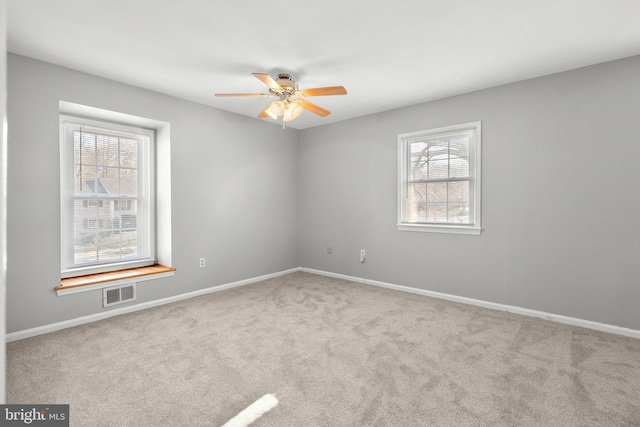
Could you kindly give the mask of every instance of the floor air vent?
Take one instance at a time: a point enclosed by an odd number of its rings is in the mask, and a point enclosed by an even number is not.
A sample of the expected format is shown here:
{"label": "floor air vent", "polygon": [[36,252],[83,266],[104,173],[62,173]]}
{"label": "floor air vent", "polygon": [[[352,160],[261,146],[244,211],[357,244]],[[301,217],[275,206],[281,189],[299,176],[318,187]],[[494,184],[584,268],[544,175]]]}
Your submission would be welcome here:
{"label": "floor air vent", "polygon": [[136,294],[135,283],[116,287],[104,288],[103,291],[103,307],[107,307],[135,300],[136,298]]}

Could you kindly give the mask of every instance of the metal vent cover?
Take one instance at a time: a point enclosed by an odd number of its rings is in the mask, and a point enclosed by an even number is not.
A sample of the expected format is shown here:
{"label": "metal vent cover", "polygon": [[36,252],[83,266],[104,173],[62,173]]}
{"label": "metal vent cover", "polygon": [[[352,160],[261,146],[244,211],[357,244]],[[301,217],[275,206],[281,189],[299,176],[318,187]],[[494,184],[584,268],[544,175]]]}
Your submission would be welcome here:
{"label": "metal vent cover", "polygon": [[135,295],[134,286],[132,285],[120,288],[121,299],[122,301],[131,300],[135,298]]}
{"label": "metal vent cover", "polygon": [[136,284],[135,283],[115,287],[105,288],[103,290],[103,307],[107,307],[120,304],[137,299],[136,298]]}

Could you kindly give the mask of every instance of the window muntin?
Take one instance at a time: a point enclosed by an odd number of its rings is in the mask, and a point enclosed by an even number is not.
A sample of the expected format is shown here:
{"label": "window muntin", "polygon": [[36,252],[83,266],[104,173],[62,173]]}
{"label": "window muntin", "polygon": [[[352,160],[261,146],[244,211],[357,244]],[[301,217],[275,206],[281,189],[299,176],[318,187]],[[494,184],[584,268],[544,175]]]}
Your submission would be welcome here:
{"label": "window muntin", "polygon": [[154,264],[153,186],[153,155],[154,131],[109,123],[62,116],[61,121],[62,270],[64,276],[81,274]]}
{"label": "window muntin", "polygon": [[402,230],[411,230],[448,232],[469,232],[479,235],[480,225],[480,122],[399,135],[400,186],[399,197],[399,217],[398,228]]}

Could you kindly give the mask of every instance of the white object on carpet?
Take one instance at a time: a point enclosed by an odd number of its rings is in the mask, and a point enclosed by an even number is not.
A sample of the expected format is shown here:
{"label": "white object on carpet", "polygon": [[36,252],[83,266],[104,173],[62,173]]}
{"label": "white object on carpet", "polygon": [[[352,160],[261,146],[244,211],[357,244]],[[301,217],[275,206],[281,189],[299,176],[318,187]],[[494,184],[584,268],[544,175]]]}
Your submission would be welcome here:
{"label": "white object on carpet", "polygon": [[278,402],[277,398],[274,395],[266,394],[250,405],[222,426],[223,427],[246,427],[276,406],[277,406]]}

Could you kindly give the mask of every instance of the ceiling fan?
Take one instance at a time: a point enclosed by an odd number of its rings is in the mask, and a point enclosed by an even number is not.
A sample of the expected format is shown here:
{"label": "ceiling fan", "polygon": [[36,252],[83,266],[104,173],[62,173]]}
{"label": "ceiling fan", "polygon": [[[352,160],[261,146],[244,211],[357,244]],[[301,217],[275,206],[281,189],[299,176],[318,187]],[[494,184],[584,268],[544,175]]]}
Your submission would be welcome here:
{"label": "ceiling fan", "polygon": [[322,117],[328,116],[331,112],[306,100],[305,97],[337,95],[344,95],[348,93],[345,88],[341,86],[336,86],[316,88],[300,90],[297,83],[292,78],[289,74],[282,73],[277,75],[277,79],[273,79],[270,75],[262,73],[251,73],[257,78],[265,84],[269,89],[269,93],[237,93],[215,94],[216,97],[274,97],[278,99],[268,104],[257,117],[262,118],[270,117],[277,120],[281,115],[283,118],[283,129],[284,127],[284,122],[292,120],[299,116],[304,109]]}

